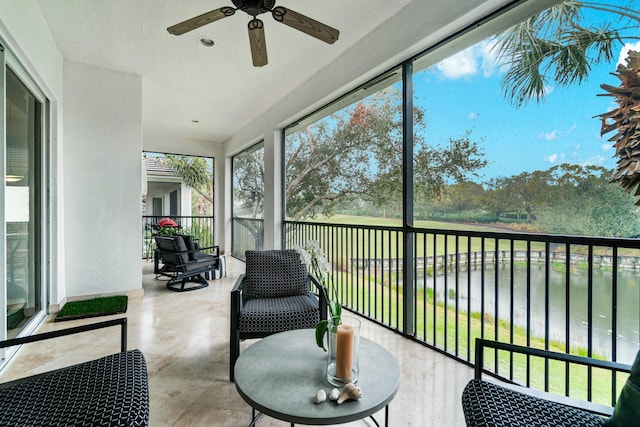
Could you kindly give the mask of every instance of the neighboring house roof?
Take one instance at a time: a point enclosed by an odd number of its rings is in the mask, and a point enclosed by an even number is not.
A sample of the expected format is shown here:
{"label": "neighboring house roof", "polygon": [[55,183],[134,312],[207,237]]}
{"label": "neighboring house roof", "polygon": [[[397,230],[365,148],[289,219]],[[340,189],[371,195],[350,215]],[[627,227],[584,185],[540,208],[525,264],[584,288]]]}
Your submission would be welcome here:
{"label": "neighboring house roof", "polygon": [[149,157],[145,157],[145,164],[146,170],[148,177],[168,177],[179,178],[173,169],[167,167],[163,165],[159,158]]}

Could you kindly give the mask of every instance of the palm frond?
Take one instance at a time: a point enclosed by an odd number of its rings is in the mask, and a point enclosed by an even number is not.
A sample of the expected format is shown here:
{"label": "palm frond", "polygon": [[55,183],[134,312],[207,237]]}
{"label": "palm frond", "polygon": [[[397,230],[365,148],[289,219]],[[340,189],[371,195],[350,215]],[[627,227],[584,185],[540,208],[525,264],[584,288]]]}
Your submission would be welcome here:
{"label": "palm frond", "polygon": [[[633,6],[635,0],[629,1],[627,6],[594,3],[575,0],[565,0],[538,14],[527,19],[496,36],[497,57],[508,69],[502,80],[502,88],[505,98],[518,107],[532,100],[543,101],[550,83],[565,86],[581,82],[587,78],[594,65],[603,61],[610,61],[614,59],[617,46],[622,45],[626,39],[637,39],[640,32],[637,25],[613,29],[611,23],[605,22],[589,27],[582,26],[582,9],[587,8],[595,9],[600,8],[617,15],[619,19],[626,18],[634,19],[640,16]],[[621,30],[630,32],[623,36]]]}

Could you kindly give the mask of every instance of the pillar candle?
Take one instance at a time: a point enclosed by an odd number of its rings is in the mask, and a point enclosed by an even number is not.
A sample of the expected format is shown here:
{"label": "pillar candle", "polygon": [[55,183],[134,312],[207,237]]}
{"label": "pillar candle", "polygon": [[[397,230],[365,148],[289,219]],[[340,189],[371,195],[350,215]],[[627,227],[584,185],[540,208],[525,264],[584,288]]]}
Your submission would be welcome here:
{"label": "pillar candle", "polygon": [[353,348],[353,340],[354,332],[352,327],[347,325],[342,324],[337,326],[336,347],[336,377],[341,378],[351,378],[352,374]]}

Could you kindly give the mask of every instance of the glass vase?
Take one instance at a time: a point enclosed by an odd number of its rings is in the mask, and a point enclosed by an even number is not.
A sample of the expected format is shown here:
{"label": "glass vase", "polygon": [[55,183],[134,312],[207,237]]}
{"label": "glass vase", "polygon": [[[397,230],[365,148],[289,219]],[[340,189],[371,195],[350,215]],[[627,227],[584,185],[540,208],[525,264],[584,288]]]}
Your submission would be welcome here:
{"label": "glass vase", "polygon": [[359,375],[359,339],[360,335],[361,321],[357,318],[349,316],[339,316],[328,319],[328,347],[327,370],[327,379],[333,386],[342,387],[348,383],[357,383]]}

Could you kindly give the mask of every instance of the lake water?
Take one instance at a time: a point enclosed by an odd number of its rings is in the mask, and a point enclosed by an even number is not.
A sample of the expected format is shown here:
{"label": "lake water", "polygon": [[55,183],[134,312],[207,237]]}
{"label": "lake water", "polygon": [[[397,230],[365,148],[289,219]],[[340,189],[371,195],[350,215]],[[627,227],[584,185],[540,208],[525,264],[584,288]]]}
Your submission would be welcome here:
{"label": "lake water", "polygon": [[[614,340],[617,347],[618,361],[631,364],[639,348],[640,314],[640,271],[618,271],[617,298],[617,326],[616,337],[613,333],[612,272],[601,269],[594,269],[592,299],[593,353],[611,357]],[[588,269],[572,268],[571,272],[569,312],[567,316],[565,271],[549,271],[549,336],[551,340],[566,341],[566,319],[569,318],[569,336],[571,345],[587,348],[588,338]],[[532,264],[531,269],[531,303],[531,336],[544,337],[546,328],[545,317],[546,294],[545,287],[545,266]],[[460,308],[466,311],[467,301],[470,297],[471,312],[482,312],[482,271],[478,268],[471,271],[471,291],[469,295],[467,283],[468,279],[467,271],[461,271],[456,292],[446,296],[452,306],[457,294]],[[525,266],[516,265],[514,269],[513,290],[514,324],[523,327],[527,326],[527,272]],[[504,320],[510,320],[511,289],[510,264],[500,265],[497,271],[498,291],[498,317]],[[484,312],[493,316],[495,312],[495,302],[496,270],[486,268],[484,283]],[[444,276],[440,275],[435,280],[436,292],[440,301],[444,299]],[[455,275],[447,275],[447,289],[456,289]],[[426,286],[434,289],[434,278],[428,276]],[[423,285],[422,277],[418,277],[418,287]]]}

